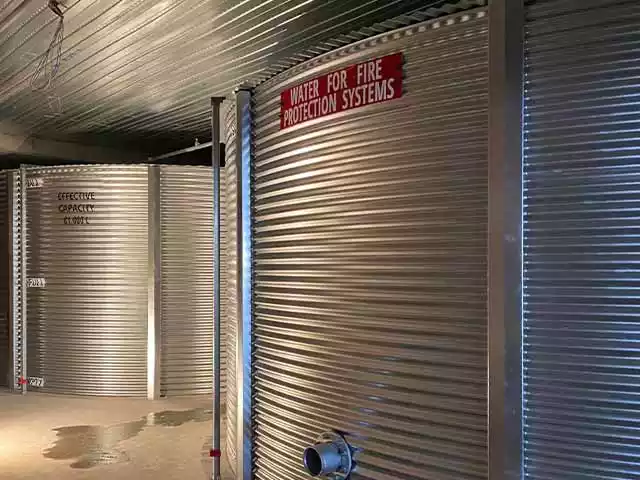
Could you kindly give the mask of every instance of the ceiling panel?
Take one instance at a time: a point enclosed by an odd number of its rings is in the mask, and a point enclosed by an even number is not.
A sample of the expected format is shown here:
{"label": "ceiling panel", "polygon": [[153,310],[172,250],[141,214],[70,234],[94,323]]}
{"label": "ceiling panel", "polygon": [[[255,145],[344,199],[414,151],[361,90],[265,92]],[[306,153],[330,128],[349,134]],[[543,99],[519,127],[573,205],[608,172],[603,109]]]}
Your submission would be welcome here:
{"label": "ceiling panel", "polygon": [[45,91],[33,91],[30,79],[56,28],[58,18],[48,9],[46,0],[9,0],[0,5],[0,120],[13,122],[30,134],[52,139],[118,146],[135,145],[152,153],[193,143],[195,137],[207,139],[209,126],[209,96],[227,96],[240,84],[254,85],[283,69],[313,56],[372,34],[455,11],[483,4],[482,0],[443,1],[391,0],[251,0],[234,1],[212,0],[66,0],[64,36],[60,70],[53,85]]}

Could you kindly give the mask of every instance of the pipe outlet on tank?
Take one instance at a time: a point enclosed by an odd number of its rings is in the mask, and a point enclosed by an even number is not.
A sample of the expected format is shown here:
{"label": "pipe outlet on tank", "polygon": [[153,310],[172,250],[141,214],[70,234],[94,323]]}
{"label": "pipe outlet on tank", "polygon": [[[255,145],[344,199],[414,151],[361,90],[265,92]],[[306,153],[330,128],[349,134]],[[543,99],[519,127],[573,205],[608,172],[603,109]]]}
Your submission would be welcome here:
{"label": "pipe outlet on tank", "polygon": [[306,471],[313,477],[322,477],[334,480],[344,480],[348,479],[354,467],[353,457],[353,453],[352,449],[342,434],[332,431],[321,434],[316,443],[304,449],[303,457],[303,461]]}

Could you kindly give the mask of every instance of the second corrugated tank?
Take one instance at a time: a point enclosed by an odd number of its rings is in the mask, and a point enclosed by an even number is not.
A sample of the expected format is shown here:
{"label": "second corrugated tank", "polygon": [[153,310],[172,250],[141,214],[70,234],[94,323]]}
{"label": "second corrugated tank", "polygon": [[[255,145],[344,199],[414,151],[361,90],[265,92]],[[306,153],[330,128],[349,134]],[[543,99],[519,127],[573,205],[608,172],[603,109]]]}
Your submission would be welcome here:
{"label": "second corrugated tank", "polygon": [[147,389],[148,215],[148,167],[144,166],[65,167],[29,170],[27,176],[27,339],[27,365],[29,376],[45,378],[44,391],[60,393],[146,396]]}
{"label": "second corrugated tank", "polygon": [[[157,387],[150,386],[148,374],[152,367],[158,371],[155,381],[162,395],[209,394],[212,390],[213,285],[212,240],[213,236],[211,170],[205,167],[143,166],[103,166],[51,167],[26,170],[27,270],[28,375],[45,379],[42,391],[69,394],[147,396]],[[159,330],[157,344],[148,336],[152,324]],[[157,218],[152,215],[154,205],[160,210]],[[159,259],[149,254],[157,247]],[[158,187],[153,186],[153,178],[160,178]],[[153,362],[158,352],[160,361]]]}

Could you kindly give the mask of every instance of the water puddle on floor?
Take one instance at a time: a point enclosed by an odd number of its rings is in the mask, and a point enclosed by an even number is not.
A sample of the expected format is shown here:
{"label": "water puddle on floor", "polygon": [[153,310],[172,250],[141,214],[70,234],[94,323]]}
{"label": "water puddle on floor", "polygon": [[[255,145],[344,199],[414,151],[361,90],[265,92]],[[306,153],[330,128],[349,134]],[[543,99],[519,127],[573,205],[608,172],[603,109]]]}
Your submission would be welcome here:
{"label": "water puddle on floor", "polygon": [[57,435],[55,444],[43,452],[43,456],[50,459],[63,460],[75,460],[70,464],[70,468],[86,469],[101,465],[126,462],[130,459],[125,450],[120,447],[121,442],[136,436],[146,428],[155,427],[177,427],[189,422],[200,422],[211,421],[213,411],[201,408],[181,411],[164,411],[151,413],[141,419],[129,422],[106,426],[94,425],[84,425],[61,427],[54,429]]}
{"label": "water puddle on floor", "polygon": [[179,426],[185,423],[193,421],[198,423],[207,421],[212,419],[212,410],[202,409],[203,408],[183,411],[164,411],[152,413],[148,417],[148,422],[152,425],[168,426],[173,427]]}

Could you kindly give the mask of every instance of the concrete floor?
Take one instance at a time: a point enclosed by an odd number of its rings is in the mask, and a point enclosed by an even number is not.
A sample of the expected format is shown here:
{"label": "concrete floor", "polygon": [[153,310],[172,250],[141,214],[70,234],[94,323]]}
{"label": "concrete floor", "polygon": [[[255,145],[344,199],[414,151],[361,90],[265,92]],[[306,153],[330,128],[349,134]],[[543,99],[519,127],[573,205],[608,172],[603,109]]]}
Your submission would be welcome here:
{"label": "concrete floor", "polygon": [[143,399],[79,397],[32,393],[23,396],[0,391],[0,480],[13,480],[129,480],[209,480],[211,476],[211,460],[208,455],[211,442],[212,420],[210,399],[199,397],[162,399],[154,402]]}

